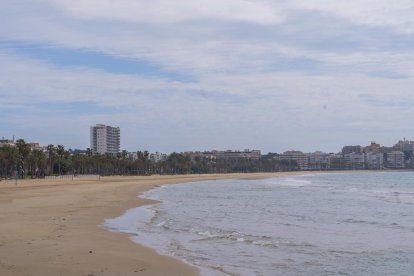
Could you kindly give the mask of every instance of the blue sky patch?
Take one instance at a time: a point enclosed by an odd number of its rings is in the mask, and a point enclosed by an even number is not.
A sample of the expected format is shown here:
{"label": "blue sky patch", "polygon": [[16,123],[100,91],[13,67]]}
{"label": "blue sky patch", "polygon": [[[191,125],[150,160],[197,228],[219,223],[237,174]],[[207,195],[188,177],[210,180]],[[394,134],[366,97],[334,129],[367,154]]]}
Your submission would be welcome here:
{"label": "blue sky patch", "polygon": [[35,109],[40,110],[44,110],[48,113],[67,114],[85,115],[96,114],[114,114],[118,112],[115,108],[105,106],[105,107],[95,103],[91,102],[49,102],[47,103],[39,103],[32,106]]}
{"label": "blue sky patch", "polygon": [[164,69],[158,65],[144,59],[138,59],[112,55],[101,52],[84,49],[80,49],[62,48],[54,45],[29,43],[12,41],[0,41],[0,48],[8,49],[12,50],[18,54],[32,58],[41,60],[51,64],[63,67],[86,67],[104,71],[110,73],[139,75],[147,77],[158,77],[181,81],[191,81],[191,76],[185,76],[179,73]]}

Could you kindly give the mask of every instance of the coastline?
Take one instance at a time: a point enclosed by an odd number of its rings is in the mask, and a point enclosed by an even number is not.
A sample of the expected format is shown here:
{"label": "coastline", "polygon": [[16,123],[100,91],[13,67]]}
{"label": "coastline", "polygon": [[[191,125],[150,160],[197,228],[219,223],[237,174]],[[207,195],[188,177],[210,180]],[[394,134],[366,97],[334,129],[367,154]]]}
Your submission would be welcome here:
{"label": "coastline", "polygon": [[127,234],[112,232],[101,226],[105,219],[117,217],[123,214],[126,210],[155,203],[153,201],[138,197],[144,192],[163,185],[210,180],[243,178],[244,179],[254,179],[308,174],[310,172],[282,172],[276,173],[197,175],[124,177],[103,177],[99,180],[29,180],[19,181],[17,185],[9,182],[0,182],[0,258],[0,275],[7,275],[199,275],[198,269],[172,257],[159,255],[155,250],[133,242]]}

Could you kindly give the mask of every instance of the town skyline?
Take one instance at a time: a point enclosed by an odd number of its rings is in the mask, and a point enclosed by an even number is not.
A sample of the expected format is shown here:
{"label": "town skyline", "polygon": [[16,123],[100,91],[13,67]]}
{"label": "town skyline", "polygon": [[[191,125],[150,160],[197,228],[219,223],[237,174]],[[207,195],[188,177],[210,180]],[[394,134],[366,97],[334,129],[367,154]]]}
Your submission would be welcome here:
{"label": "town skyline", "polygon": [[130,152],[119,149],[120,130],[116,127],[98,124],[91,127],[90,136],[91,147],[84,150],[68,150],[62,145],[52,145],[42,146],[38,143],[28,142],[22,139],[14,140],[0,139],[0,145],[1,177],[6,178],[11,176],[22,178],[29,176],[33,178],[43,178],[47,176],[60,175],[97,174],[112,175],[116,174],[129,175],[208,173],[297,171],[368,170],[401,169],[414,169],[414,141],[401,140],[391,147],[378,144],[374,142],[367,146],[353,145],[344,145],[339,153],[327,153],[319,151],[307,153],[297,150],[289,150],[282,153],[270,153],[264,154],[259,150],[226,150],[194,151],[166,153],[142,151]]}
{"label": "town skyline", "polygon": [[[319,151],[330,152],[335,152],[336,149],[347,143],[356,145],[374,141],[380,144],[391,144],[397,141],[411,136],[403,134],[402,136],[393,135],[387,138],[376,138],[368,137],[368,139],[360,138],[354,138],[348,139],[344,136],[333,141],[326,142],[322,141],[314,144],[301,147],[301,143],[296,142],[296,138],[291,140],[296,143],[289,144],[287,141],[278,141],[277,139],[273,145],[265,146],[260,146],[261,143],[250,142],[246,143],[242,143],[235,141],[235,143],[218,137],[215,145],[210,141],[204,144],[202,141],[197,143],[190,143],[193,146],[183,145],[188,143],[176,143],[181,137],[177,137],[170,145],[166,145],[165,142],[159,142],[159,138],[155,137],[150,141],[142,141],[139,136],[133,137],[131,133],[123,131],[123,139],[121,139],[121,148],[129,151],[133,151],[138,147],[144,148],[153,152],[165,152],[188,151],[198,150],[203,148],[208,149],[218,148],[223,150],[230,149],[244,149],[257,148],[265,152],[280,152],[287,150],[299,149],[305,152]],[[37,141],[42,144],[65,144],[68,148],[77,149],[84,149],[89,147],[89,129],[90,125],[86,126],[87,131],[78,129],[74,135],[78,137],[75,141],[72,136],[66,137],[50,139],[42,136],[28,134],[23,132],[20,136],[12,133],[1,136],[10,140],[13,136],[18,137],[26,137],[28,140]],[[80,138],[81,142],[74,142]],[[131,141],[138,141],[138,143],[130,142]],[[184,137],[182,141],[187,141]],[[260,141],[257,135],[256,138]],[[125,141],[127,138],[129,142]],[[251,140],[254,141],[253,137]],[[211,144],[211,146],[206,145]]]}
{"label": "town skyline", "polygon": [[[368,147],[373,144],[381,145],[379,147],[389,148],[394,147],[401,143],[408,143],[413,145],[413,151],[414,149],[414,140],[407,139],[404,137],[396,140],[389,144],[384,144],[380,143],[375,140],[363,143],[350,143],[344,144],[340,146],[335,150],[330,151],[326,151],[318,149],[314,150],[305,150],[298,148],[290,147],[283,149],[279,151],[267,151],[262,149],[258,147],[240,148],[231,147],[229,148],[202,148],[182,150],[163,151],[157,150],[152,150],[148,148],[143,148],[137,147],[131,150],[123,148],[121,143],[121,145],[118,152],[126,151],[128,152],[147,151],[151,153],[163,153],[170,154],[176,152],[176,153],[197,152],[222,151],[226,151],[241,152],[245,151],[258,150],[262,152],[262,154],[267,153],[282,153],[292,151],[299,151],[305,153],[312,153],[321,152],[330,154],[334,154],[342,152],[344,148],[349,147],[362,147],[360,148]],[[12,136],[14,137],[10,139],[2,135],[0,141],[0,146],[11,142],[15,143],[17,140],[21,139],[28,143],[33,143],[40,146],[45,148],[49,145],[53,145],[55,146],[60,145],[64,146],[66,150],[80,151],[84,151],[90,149],[92,153],[94,151],[91,147],[91,138],[89,135],[88,140],[89,144],[85,147],[69,147],[62,143],[44,143],[37,141],[30,140],[25,138]],[[98,126],[101,126],[113,128],[120,128],[118,127],[100,124],[96,124],[96,126],[90,126],[91,129]],[[122,137],[122,133],[121,136],[118,132],[118,136]]]}

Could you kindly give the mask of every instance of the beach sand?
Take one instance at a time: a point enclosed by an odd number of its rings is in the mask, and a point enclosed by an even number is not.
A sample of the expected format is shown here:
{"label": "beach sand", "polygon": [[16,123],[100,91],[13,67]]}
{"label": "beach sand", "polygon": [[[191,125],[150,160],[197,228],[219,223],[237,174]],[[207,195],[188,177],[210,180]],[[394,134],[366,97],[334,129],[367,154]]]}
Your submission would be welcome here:
{"label": "beach sand", "polygon": [[154,250],[132,242],[126,234],[113,233],[100,226],[106,218],[113,218],[121,215],[128,209],[148,204],[155,203],[150,200],[137,198],[139,194],[160,185],[218,179],[241,178],[262,178],[299,173],[283,173],[271,174],[260,173],[256,174],[185,175],[179,176],[111,177],[103,177],[99,180],[30,180],[18,181],[17,185],[12,181],[0,181],[0,276],[13,275],[83,275],[87,276],[98,275],[199,275],[198,269],[173,258],[159,255]]}

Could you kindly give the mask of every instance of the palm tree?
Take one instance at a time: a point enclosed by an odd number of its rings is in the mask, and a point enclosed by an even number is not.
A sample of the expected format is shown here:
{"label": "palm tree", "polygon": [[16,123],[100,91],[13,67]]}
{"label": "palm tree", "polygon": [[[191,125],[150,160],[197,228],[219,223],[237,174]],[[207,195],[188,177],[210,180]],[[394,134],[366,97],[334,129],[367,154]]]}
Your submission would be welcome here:
{"label": "palm tree", "polygon": [[50,144],[47,146],[47,150],[49,162],[49,175],[52,175],[53,173],[53,158],[55,154],[55,148],[53,144]]}
{"label": "palm tree", "polygon": [[59,164],[58,162],[59,171],[59,175],[61,175],[61,165],[62,159],[65,153],[65,150],[63,145],[57,145],[56,152],[59,158]]}
{"label": "palm tree", "polygon": [[39,150],[33,150],[28,159],[29,163],[31,177],[33,178],[41,176],[44,176],[47,165],[47,160],[46,156],[44,152]]}
{"label": "palm tree", "polygon": [[0,147],[0,164],[1,168],[0,177],[5,177],[12,176],[13,172],[14,172],[18,165],[19,157],[17,149],[8,145],[7,145]]}
{"label": "palm tree", "polygon": [[31,149],[30,145],[26,143],[23,139],[20,139],[16,141],[16,147],[18,151],[19,159],[19,166],[21,171],[20,174],[23,179],[26,174],[26,166],[28,157],[31,151]]}

